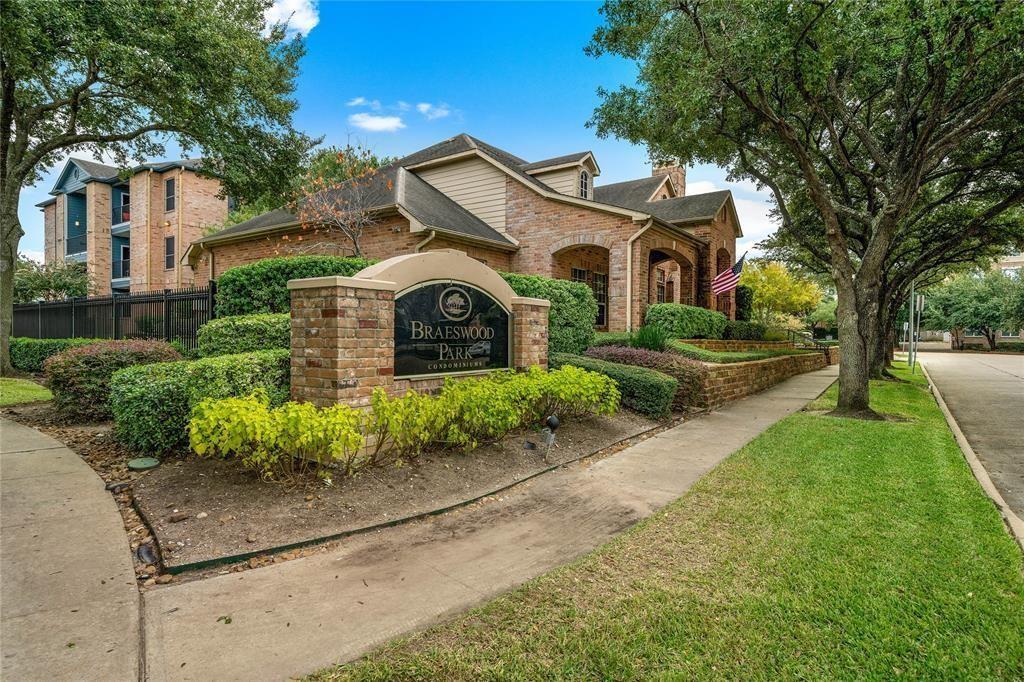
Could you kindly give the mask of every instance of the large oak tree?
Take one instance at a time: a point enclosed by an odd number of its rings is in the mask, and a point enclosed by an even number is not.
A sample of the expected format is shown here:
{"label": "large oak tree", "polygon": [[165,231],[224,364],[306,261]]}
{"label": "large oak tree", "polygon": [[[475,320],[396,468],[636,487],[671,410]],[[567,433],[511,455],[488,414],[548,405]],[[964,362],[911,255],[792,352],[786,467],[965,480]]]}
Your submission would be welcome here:
{"label": "large oak tree", "polygon": [[9,372],[8,340],[11,332],[13,276],[22,229],[17,215],[21,189],[41,179],[41,173],[74,151],[114,159],[120,164],[163,155],[165,143],[174,138],[184,150],[196,149],[204,156],[206,169],[222,178],[226,192],[242,199],[257,197],[289,182],[313,142],[292,128],[294,78],[304,49],[301,39],[287,37],[286,25],[265,26],[264,13],[270,0],[188,0],[95,0],[88,2],[53,2],[49,0],[4,0],[0,27],[0,299],[0,372]]}
{"label": "large oak tree", "polygon": [[[868,404],[870,357],[883,324],[885,292],[901,290],[885,281],[887,268],[903,277],[933,249],[945,248],[928,231],[943,222],[931,218],[934,211],[970,203],[970,220],[957,225],[966,244],[988,231],[996,218],[1024,202],[1022,175],[1024,144],[1024,54],[1019,48],[1024,29],[1024,2],[936,2],[928,0],[748,0],[716,1],[612,0],[603,6],[607,24],[598,30],[589,49],[595,54],[611,52],[639,62],[638,85],[607,93],[594,118],[599,131],[647,144],[654,157],[721,164],[738,177],[752,178],[772,191],[784,229],[805,249],[827,265],[838,294],[837,316],[841,348],[839,415],[874,416]],[[814,220],[799,220],[795,207],[813,210]]]}

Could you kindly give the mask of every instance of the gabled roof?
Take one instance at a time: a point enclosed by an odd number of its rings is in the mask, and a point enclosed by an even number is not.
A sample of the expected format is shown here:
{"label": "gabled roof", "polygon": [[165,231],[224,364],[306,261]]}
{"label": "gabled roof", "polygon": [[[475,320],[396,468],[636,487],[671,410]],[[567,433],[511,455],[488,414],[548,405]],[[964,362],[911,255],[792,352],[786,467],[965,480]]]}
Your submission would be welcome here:
{"label": "gabled roof", "polygon": [[542,170],[559,168],[565,166],[571,166],[581,164],[589,159],[599,174],[600,170],[591,151],[584,151],[534,162],[522,165],[521,169],[530,173],[542,172]]}
{"label": "gabled roof", "polygon": [[643,178],[594,187],[594,200],[605,203],[633,208],[645,204],[665,181],[668,176],[651,176]]}
{"label": "gabled roof", "polygon": [[[403,212],[420,224],[419,230],[427,229],[472,239],[492,242],[501,247],[516,248],[512,241],[414,174],[402,168],[401,160],[381,169],[359,187],[359,202],[370,210]],[[291,210],[282,208],[271,211],[192,242],[198,245],[228,241],[299,225],[299,219]],[[345,202],[345,195],[353,192],[353,185],[350,183],[330,192]]]}
{"label": "gabled roof", "polygon": [[[77,166],[85,176],[76,179],[83,184],[94,181],[115,184],[122,182],[120,168],[84,159],[70,158],[61,172],[50,194],[60,194],[60,189],[65,183],[70,169]],[[195,171],[201,170],[203,159],[183,159],[168,161],[148,162],[137,165],[128,171],[129,176],[141,171],[150,170],[157,172],[164,172],[177,168]]]}
{"label": "gabled roof", "polygon": [[118,177],[119,170],[117,167],[83,159],[72,158],[68,160],[76,164],[94,180],[104,180]]}
{"label": "gabled roof", "polygon": [[678,197],[662,200],[645,202],[643,209],[662,219],[673,223],[707,221],[714,219],[722,207],[731,200],[731,190],[721,190],[714,192]]}

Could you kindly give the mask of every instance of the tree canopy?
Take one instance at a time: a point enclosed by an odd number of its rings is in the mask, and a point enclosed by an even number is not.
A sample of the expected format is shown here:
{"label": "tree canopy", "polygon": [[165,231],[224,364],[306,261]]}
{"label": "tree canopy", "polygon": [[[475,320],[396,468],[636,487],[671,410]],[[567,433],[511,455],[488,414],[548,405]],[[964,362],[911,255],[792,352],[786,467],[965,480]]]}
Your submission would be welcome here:
{"label": "tree canopy", "polygon": [[747,265],[741,276],[741,283],[752,291],[751,314],[752,320],[768,327],[781,327],[787,316],[806,314],[821,303],[822,293],[816,283],[793,274],[783,263],[773,261],[755,262]]}
{"label": "tree canopy", "polygon": [[615,134],[648,146],[653,157],[725,166],[734,178],[750,178],[771,191],[786,236],[825,266],[837,288],[841,354],[838,413],[872,417],[868,403],[869,351],[882,334],[888,287],[885,271],[908,272],[959,238],[968,260],[997,219],[1016,210],[1024,199],[1024,53],[1017,49],[1024,24],[1024,3],[924,3],[917,0],[890,0],[868,3],[857,0],[741,0],[734,2],[611,0],[602,7],[607,23],[597,30],[589,50],[594,54],[613,53],[639,62],[638,84],[605,93],[593,120],[600,134]]}
{"label": "tree canopy", "polygon": [[25,303],[43,300],[58,300],[66,298],[88,296],[90,281],[85,264],[80,262],[69,262],[42,264],[23,256],[19,255],[14,278],[14,303]]}
{"label": "tree canopy", "polygon": [[163,156],[167,142],[173,138],[184,150],[197,149],[204,157],[204,169],[219,176],[227,193],[242,200],[258,197],[289,180],[315,141],[295,130],[290,122],[297,105],[291,93],[304,47],[300,38],[288,39],[285,25],[265,26],[264,12],[270,0],[192,0],[183,3],[166,0],[99,0],[95,2],[51,2],[47,0],[4,0],[0,36],[0,263],[2,308],[0,312],[0,370],[9,370],[7,343],[10,332],[14,266],[22,230],[16,214],[21,188],[40,180],[41,173],[71,152],[88,153],[126,165],[131,161]]}
{"label": "tree canopy", "polygon": [[926,328],[951,332],[954,338],[954,344],[962,347],[964,333],[976,332],[985,337],[991,349],[995,350],[997,342],[997,332],[1017,332],[1020,328],[1016,303],[1024,298],[1024,280],[1010,276],[997,269],[993,269],[981,274],[966,274],[954,277],[943,283],[928,290],[925,297],[926,302],[922,322]]}

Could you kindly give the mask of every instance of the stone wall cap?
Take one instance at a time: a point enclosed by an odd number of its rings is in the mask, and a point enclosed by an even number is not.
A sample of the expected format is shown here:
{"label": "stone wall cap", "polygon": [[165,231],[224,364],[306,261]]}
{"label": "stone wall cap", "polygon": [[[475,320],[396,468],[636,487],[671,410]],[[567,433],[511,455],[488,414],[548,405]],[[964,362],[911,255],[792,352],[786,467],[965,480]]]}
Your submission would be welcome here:
{"label": "stone wall cap", "polygon": [[551,303],[549,300],[545,299],[515,296],[512,299],[512,305],[529,305],[541,307],[550,307]]}
{"label": "stone wall cap", "polygon": [[353,277],[337,276],[322,277],[288,280],[287,285],[288,290],[333,287],[347,287],[365,289],[393,291],[397,290],[398,285],[393,282]]}

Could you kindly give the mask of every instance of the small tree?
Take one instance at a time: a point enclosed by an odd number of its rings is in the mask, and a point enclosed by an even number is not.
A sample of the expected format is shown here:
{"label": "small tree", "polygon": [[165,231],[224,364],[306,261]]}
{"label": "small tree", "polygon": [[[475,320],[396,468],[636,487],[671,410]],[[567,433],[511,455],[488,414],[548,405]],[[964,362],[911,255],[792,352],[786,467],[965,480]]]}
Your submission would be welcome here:
{"label": "small tree", "polygon": [[830,298],[819,303],[816,308],[805,317],[805,323],[812,328],[831,330],[836,328],[837,322],[836,313],[837,303],[834,298]]}
{"label": "small tree", "polygon": [[753,262],[746,267],[741,276],[741,283],[752,291],[751,312],[752,320],[769,327],[780,327],[789,316],[803,314],[815,308],[821,301],[822,293],[817,284],[809,280],[795,276],[785,265],[779,262],[770,261],[761,263]]}
{"label": "small tree", "polygon": [[85,264],[76,262],[51,264],[44,265],[19,254],[14,280],[14,303],[26,303],[41,300],[58,300],[71,297],[79,297],[88,295],[90,281]]}
{"label": "small tree", "polygon": [[1019,294],[1021,283],[998,270],[991,270],[982,275],[965,275],[953,278],[939,286],[928,290],[926,310],[922,319],[924,327],[939,330],[949,330],[953,336],[953,346],[963,349],[963,337],[967,331],[977,331],[984,335],[991,351],[996,349],[998,330],[1016,327],[1012,303]]}
{"label": "small tree", "polygon": [[302,226],[303,233],[296,236],[284,235],[280,239],[285,242],[296,241],[291,250],[321,250],[334,244],[332,239],[309,239],[309,235],[340,235],[342,241],[351,243],[352,255],[360,258],[363,254],[360,241],[366,231],[380,222],[379,207],[386,201],[385,197],[392,189],[392,180],[383,176],[379,169],[392,159],[378,157],[370,150],[359,145],[349,145],[342,149],[331,148],[315,156],[301,183],[297,198],[292,204]]}
{"label": "small tree", "polygon": [[742,285],[738,285],[735,291],[736,319],[740,321],[750,321],[751,317],[752,293],[749,287]]}

